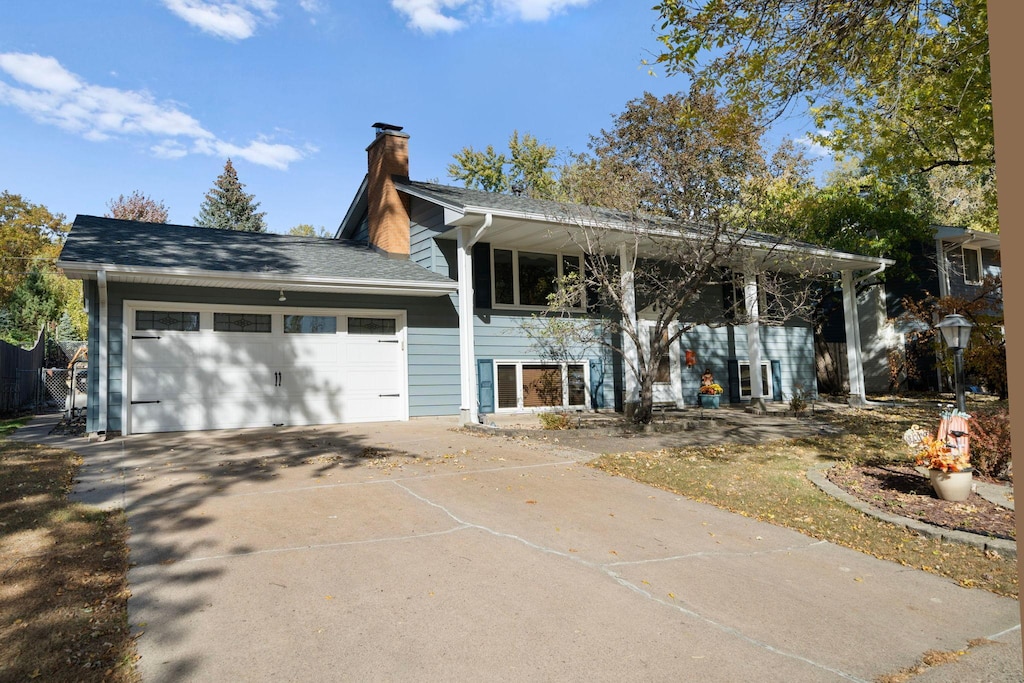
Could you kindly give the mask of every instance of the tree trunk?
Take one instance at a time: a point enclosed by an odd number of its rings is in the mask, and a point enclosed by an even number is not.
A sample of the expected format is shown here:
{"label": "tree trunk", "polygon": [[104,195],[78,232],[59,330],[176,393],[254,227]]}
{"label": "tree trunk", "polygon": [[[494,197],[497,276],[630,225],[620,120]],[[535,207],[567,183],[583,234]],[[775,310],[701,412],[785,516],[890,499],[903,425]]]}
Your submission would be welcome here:
{"label": "tree trunk", "polygon": [[638,424],[648,424],[652,422],[653,418],[653,374],[649,372],[643,374],[640,382],[639,403],[633,417],[633,421]]}

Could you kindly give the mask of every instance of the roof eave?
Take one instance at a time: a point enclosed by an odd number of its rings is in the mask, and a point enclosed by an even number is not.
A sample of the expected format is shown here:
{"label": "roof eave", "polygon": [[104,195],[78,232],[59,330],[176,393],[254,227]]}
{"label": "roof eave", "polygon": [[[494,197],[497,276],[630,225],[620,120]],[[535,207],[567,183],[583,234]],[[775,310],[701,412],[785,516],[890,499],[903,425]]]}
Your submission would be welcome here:
{"label": "roof eave", "polygon": [[99,271],[104,271],[108,282],[128,282],[161,284],[180,286],[196,286],[259,290],[315,291],[329,293],[353,293],[382,294],[429,297],[446,295],[457,291],[457,282],[433,280],[415,281],[379,279],[340,278],[293,275],[278,273],[235,273],[183,268],[165,268],[93,263],[68,262],[59,260],[57,264],[70,279],[94,279]]}

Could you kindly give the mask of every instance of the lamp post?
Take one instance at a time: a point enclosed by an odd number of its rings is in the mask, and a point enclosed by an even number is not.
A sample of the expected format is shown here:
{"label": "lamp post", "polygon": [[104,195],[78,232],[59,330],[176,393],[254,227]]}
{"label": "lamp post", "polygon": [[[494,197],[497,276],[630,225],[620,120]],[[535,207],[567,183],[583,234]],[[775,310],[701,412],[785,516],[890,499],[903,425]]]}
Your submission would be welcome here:
{"label": "lamp post", "polygon": [[957,407],[959,411],[966,412],[963,372],[963,351],[968,346],[971,330],[974,325],[960,314],[949,314],[935,327],[939,329],[946,344],[954,353],[954,382]]}

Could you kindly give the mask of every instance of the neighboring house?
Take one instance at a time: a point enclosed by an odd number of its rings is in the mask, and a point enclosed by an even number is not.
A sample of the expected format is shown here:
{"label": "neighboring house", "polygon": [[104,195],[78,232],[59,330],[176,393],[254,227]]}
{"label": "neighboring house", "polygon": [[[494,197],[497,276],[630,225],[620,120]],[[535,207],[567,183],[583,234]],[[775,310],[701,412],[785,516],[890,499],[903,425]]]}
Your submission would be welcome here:
{"label": "neighboring house", "polygon": [[[555,358],[523,332],[522,324],[546,307],[530,285],[585,265],[585,257],[570,237],[574,227],[561,204],[408,180],[408,135],[396,127],[376,123],[377,135],[367,150],[369,170],[333,240],[247,233],[77,216],[58,262],[68,276],[82,278],[89,317],[90,396],[86,430],[106,434],[390,420],[449,415],[476,422],[483,414],[557,408],[586,410],[617,407],[636,398],[637,383],[618,358],[601,347],[577,349]],[[727,401],[787,400],[798,387],[814,394],[814,349],[810,327],[801,321],[774,328],[755,321],[724,328],[695,327],[676,344],[659,369],[656,400],[679,406],[693,405],[702,370],[709,366],[728,387]],[[852,294],[856,280],[882,270],[890,261],[790,243],[785,248],[811,256],[839,275],[852,342],[848,348],[852,402],[864,401],[856,301]],[[757,281],[752,277],[739,288],[748,301],[757,301]],[[603,212],[611,235],[618,231],[615,214]],[[706,296],[726,298],[720,287]]]}
{"label": "neighboring house", "polygon": [[[907,355],[908,345],[913,345],[914,324],[900,318],[906,311],[903,303],[904,299],[921,300],[929,296],[975,299],[984,293],[984,279],[989,276],[999,277],[1001,273],[1000,235],[950,226],[934,226],[934,240],[915,245],[912,257],[916,278],[912,280],[896,280],[888,278],[885,285],[886,295],[884,310],[890,320],[892,342],[890,348]],[[908,388],[915,390],[938,391],[943,383],[940,372],[936,368],[932,349],[918,348],[908,355],[918,361],[917,378],[908,378]],[[993,314],[1001,314],[1001,301],[993,301]]]}

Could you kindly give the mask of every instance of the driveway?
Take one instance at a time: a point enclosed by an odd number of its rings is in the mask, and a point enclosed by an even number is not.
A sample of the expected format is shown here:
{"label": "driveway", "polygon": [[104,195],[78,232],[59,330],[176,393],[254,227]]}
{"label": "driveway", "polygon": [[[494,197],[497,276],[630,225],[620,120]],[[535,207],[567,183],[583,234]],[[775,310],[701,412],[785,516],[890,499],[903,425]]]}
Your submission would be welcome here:
{"label": "driveway", "polygon": [[927,650],[962,650],[973,638],[995,639],[927,680],[977,680],[969,666],[985,666],[984,681],[1020,680],[1019,603],[978,590],[967,590],[940,578],[593,470],[583,464],[592,455],[543,441],[460,433],[449,420],[415,420],[408,423],[137,436],[90,444],[79,438],[63,441],[86,457],[75,495],[88,503],[125,506],[131,528],[130,621],[137,632],[144,681],[521,680],[867,681],[917,663]]}

